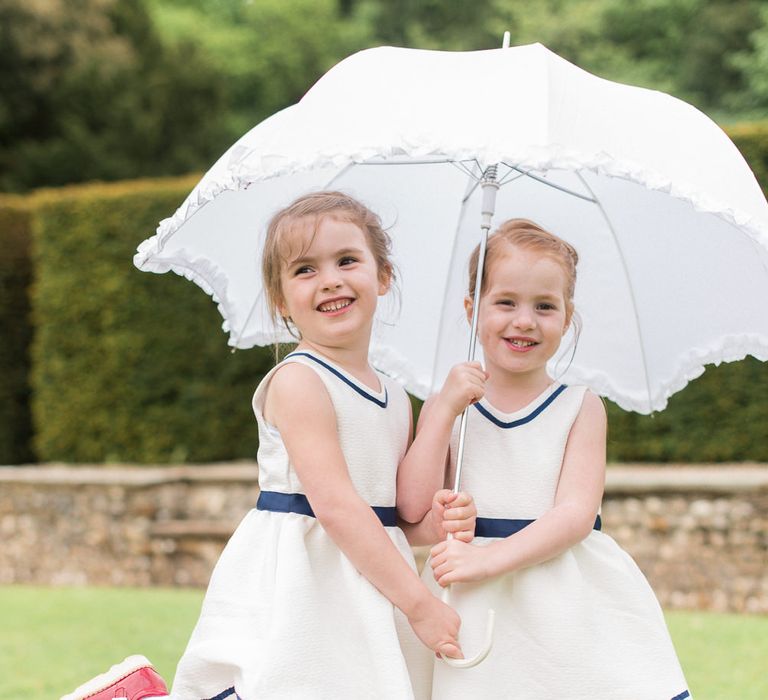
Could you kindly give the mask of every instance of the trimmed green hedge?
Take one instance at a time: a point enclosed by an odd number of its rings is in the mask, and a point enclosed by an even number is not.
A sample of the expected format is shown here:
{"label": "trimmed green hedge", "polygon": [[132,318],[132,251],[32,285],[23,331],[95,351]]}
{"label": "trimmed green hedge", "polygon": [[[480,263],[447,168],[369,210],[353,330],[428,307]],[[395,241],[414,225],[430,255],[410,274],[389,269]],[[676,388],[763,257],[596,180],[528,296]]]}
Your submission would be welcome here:
{"label": "trimmed green hedge", "polygon": [[0,344],[0,464],[16,464],[34,461],[31,445],[32,427],[29,403],[30,396],[29,379],[30,365],[29,350],[32,334],[32,328],[30,322],[29,287],[31,280],[31,269],[29,256],[31,216],[26,198],[3,196],[0,200],[0,336],[2,340]]}
{"label": "trimmed green hedge", "polygon": [[[136,244],[176,208],[197,181],[197,177],[74,187],[40,192],[24,198],[0,197],[0,450],[0,463],[18,463],[33,460],[83,462],[126,461],[139,462],[208,461],[255,457],[257,443],[256,426],[250,410],[250,393],[274,359],[270,348],[231,353],[219,328],[221,319],[211,299],[180,276],[143,274],[131,265]],[[609,458],[614,461],[768,461],[768,364],[750,360],[713,367],[670,400],[668,409],[651,417],[625,413],[609,403]],[[727,131],[747,158],[764,188],[768,182],[768,122],[732,127]],[[31,332],[27,292],[30,276],[28,249],[31,228],[34,233],[32,316],[35,331],[30,364],[29,347]]]}
{"label": "trimmed green hedge", "polygon": [[34,261],[37,277],[32,296],[36,331],[32,354],[33,415],[36,428],[34,443],[38,458],[44,461],[91,462],[112,461],[151,462],[224,460],[255,456],[257,441],[256,425],[250,407],[250,397],[261,376],[271,365],[270,349],[231,353],[221,332],[219,312],[208,296],[175,274],[158,275],[142,273],[131,264],[137,243],[156,227],[156,222],[174,210],[196,182],[188,178],[78,187],[36,194]]}
{"label": "trimmed green hedge", "polygon": [[768,121],[749,123],[734,125],[724,130],[733,141],[749,164],[762,188],[764,193],[768,193]]}
{"label": "trimmed green hedge", "polygon": [[753,461],[768,462],[768,364],[749,357],[742,361],[707,367],[705,373],[669,399],[669,405],[664,411],[648,416],[626,412],[607,401],[609,421],[608,450],[609,460],[623,462],[706,462]]}

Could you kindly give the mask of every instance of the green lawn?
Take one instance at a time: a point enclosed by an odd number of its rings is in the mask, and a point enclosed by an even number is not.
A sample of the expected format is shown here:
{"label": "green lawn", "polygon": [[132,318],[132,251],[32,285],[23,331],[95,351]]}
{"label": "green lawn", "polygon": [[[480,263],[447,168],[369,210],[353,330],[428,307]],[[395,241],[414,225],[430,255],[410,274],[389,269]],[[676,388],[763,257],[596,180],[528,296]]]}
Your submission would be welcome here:
{"label": "green lawn", "polygon": [[172,679],[176,664],[184,649],[199,612],[203,592],[196,590],[97,588],[50,588],[19,586],[2,586],[0,592],[0,700],[54,700],[130,654],[141,653],[150,659],[169,684]]}
{"label": "green lawn", "polygon": [[[184,648],[199,611],[202,592],[197,590],[66,588],[45,588],[21,586],[0,586],[0,700],[53,700],[131,653],[142,653],[152,659],[160,673],[170,681],[177,661]],[[768,617],[679,612],[668,613],[669,625],[695,700],[765,700],[768,696],[768,676],[765,664],[768,657]]]}

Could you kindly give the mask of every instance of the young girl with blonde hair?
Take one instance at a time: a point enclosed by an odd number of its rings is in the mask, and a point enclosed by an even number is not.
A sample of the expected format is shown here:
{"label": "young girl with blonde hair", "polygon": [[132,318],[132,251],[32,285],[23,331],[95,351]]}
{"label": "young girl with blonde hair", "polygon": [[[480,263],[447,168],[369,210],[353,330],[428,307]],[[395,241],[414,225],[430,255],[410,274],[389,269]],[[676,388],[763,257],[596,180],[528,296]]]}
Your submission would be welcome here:
{"label": "young girl with blonde hair", "polygon": [[[389,290],[395,272],[389,258],[389,239],[376,215],[356,200],[340,192],[321,192],[304,196],[276,214],[269,225],[263,258],[263,278],[271,308],[298,336],[297,348],[265,376],[252,398],[259,429],[259,499],[229,541],[214,570],[198,622],[176,674],[170,698],[181,700],[336,700],[428,698],[432,652],[461,657],[458,641],[459,617],[420,580],[406,536],[396,524],[396,473],[411,438],[411,407],[404,389],[369,364],[368,351],[377,300]],[[440,488],[419,523],[406,529],[414,544],[438,542],[450,530],[460,539],[471,539],[475,508],[466,495],[457,496]],[[126,682],[119,677],[126,667],[101,680],[106,693]]]}
{"label": "young girl with blonde hair", "polygon": [[451,585],[451,602],[463,618],[462,642],[469,655],[481,646],[488,608],[496,609],[494,644],[487,659],[472,669],[458,669],[436,663],[431,696],[436,700],[561,698],[571,700],[682,700],[690,697],[657,600],[637,565],[601,528],[600,509],[606,466],[606,414],[601,400],[583,386],[566,386],[548,374],[547,363],[556,354],[567,329],[575,324],[574,296],[578,256],[572,246],[528,220],[516,219],[505,222],[489,239],[479,300],[473,298],[480,251],[475,250],[469,264],[469,291],[464,303],[468,318],[479,303],[478,340],[482,346],[486,372],[476,362],[455,366],[443,390],[425,404],[412,450],[400,468],[397,499],[405,518],[417,521],[429,510],[431,494],[445,482],[452,483],[457,445],[458,416],[470,402],[461,484],[474,497],[477,509],[475,537],[471,543],[454,540],[435,545],[425,575],[434,587]]}

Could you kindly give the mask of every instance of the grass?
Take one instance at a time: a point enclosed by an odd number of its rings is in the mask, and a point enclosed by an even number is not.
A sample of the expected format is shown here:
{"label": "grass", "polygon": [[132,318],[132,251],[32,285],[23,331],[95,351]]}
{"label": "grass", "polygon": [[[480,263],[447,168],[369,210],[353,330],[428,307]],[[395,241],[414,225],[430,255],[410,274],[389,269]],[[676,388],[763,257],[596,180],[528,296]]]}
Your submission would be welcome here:
{"label": "grass", "polygon": [[765,669],[768,656],[768,616],[675,611],[666,613],[668,625],[694,700],[765,700],[768,696],[768,674]]}
{"label": "grass", "polygon": [[[130,654],[141,653],[151,658],[158,670],[169,682],[198,615],[202,594],[199,590],[69,588],[48,588],[25,586],[0,586],[0,700],[50,700],[70,691],[79,684]],[[667,616],[670,629],[695,700],[763,700],[768,697],[768,676],[765,672],[765,660],[768,656],[768,617],[688,612],[670,612]]]}
{"label": "grass", "polygon": [[170,684],[178,661],[185,647],[199,612],[203,592],[196,590],[78,588],[48,588],[25,586],[2,586],[0,592],[0,700],[54,700],[130,654],[140,653],[151,659],[159,672]]}

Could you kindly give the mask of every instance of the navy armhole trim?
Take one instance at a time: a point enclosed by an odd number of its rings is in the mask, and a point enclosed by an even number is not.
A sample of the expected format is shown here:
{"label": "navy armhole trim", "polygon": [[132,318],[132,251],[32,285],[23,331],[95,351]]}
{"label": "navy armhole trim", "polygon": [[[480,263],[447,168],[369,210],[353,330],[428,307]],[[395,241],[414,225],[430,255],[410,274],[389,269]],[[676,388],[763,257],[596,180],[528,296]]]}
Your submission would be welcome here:
{"label": "navy armhole trim", "polygon": [[479,403],[473,404],[476,409],[489,420],[498,426],[505,429],[517,427],[525,424],[533,420],[549,406],[568,386],[563,384],[558,387],[547,399],[529,414],[522,418],[509,422],[502,421],[495,416]]}
{"label": "navy armhole trim", "polygon": [[671,698],[671,700],[684,700],[691,697],[690,693],[687,689],[685,691]]}
{"label": "navy armhole trim", "polygon": [[304,356],[321,365],[344,382],[362,396],[383,408],[386,408],[388,403],[388,392],[386,386],[384,386],[384,401],[380,400],[351,381],[331,365],[308,353],[304,352],[294,352],[286,356],[285,359],[298,356]]}

